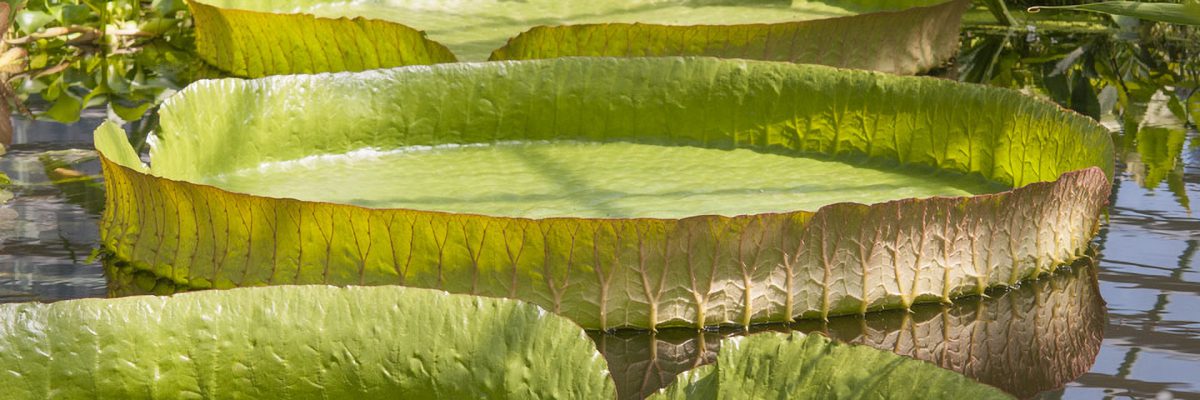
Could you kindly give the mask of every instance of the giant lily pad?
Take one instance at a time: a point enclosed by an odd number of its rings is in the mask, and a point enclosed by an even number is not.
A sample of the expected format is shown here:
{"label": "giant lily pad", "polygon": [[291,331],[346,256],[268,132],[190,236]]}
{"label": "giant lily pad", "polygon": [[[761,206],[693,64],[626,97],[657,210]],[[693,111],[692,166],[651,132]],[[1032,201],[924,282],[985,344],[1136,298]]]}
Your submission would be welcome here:
{"label": "giant lily pad", "polygon": [[51,304],[0,304],[0,379],[7,399],[291,398],[472,398],[610,399],[615,393],[604,362],[578,326],[534,306],[507,300],[454,295],[428,290],[390,287],[342,288],[309,286],[247,289],[184,294],[173,297],[140,297],[75,300]]}
{"label": "giant lily pad", "polygon": [[724,340],[716,364],[687,372],[674,384],[650,399],[660,400],[675,399],[717,399],[740,398],[763,399],[862,399],[902,397],[913,398],[944,398],[1007,399],[1011,397],[995,388],[973,382],[961,375],[934,367],[928,364],[864,346],[853,346],[835,343],[819,335],[771,333],[746,337],[737,337]]}
{"label": "giant lily pad", "polygon": [[[107,251],[132,266],[193,289],[297,283],[398,284],[526,300],[563,315],[588,328],[737,325],[861,313],[981,293],[990,286],[1016,283],[1083,255],[1107,201],[1113,160],[1111,138],[1094,121],[1016,92],[938,80],[792,64],[703,58],[563,58],[547,60],[412,67],[368,72],[199,82],[166,102],[160,114],[162,128],[152,147],[150,168],[141,163],[118,126],[108,123],[97,130],[108,195],[101,230]],[[565,216],[534,218],[352,205],[233,192],[202,183],[214,177],[291,160],[301,164],[360,151],[411,150],[415,146],[484,145],[514,141],[564,141],[747,150],[796,157],[814,153],[829,160],[869,162],[898,171],[956,173],[1012,188],[998,193],[894,200],[873,204],[838,202],[807,210],[673,218]],[[329,186],[327,192],[349,191],[354,184]],[[307,179],[282,173],[277,179]]]}
{"label": "giant lily pad", "polygon": [[606,0],[551,0],[513,1],[483,0],[444,2],[385,0],[351,2],[334,0],[275,1],[267,0],[196,0],[190,2],[196,22],[198,53],[210,63],[235,75],[255,77],[279,74],[361,70],[419,64],[465,61],[527,59],[572,56],[708,56],[811,63],[909,74],[935,67],[953,55],[957,48],[960,19],[968,4],[966,0],[902,0],[885,2],[854,0],[782,1]]}

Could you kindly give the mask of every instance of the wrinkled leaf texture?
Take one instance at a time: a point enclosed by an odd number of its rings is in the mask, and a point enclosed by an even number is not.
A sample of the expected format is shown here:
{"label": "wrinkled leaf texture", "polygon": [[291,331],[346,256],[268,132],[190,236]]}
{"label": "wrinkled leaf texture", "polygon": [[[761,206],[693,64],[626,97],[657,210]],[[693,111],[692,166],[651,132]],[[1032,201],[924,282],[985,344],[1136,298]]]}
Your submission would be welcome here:
{"label": "wrinkled leaf texture", "polygon": [[[133,267],[193,289],[278,284],[398,284],[530,301],[589,328],[737,325],[861,313],[981,293],[989,286],[1014,284],[1083,255],[1107,201],[1113,162],[1111,138],[1095,121],[1015,92],[930,78],[916,78],[807,65],[704,58],[563,58],[547,60],[412,67],[367,72],[199,82],[166,102],[160,114],[163,127],[152,150],[150,174],[130,156],[120,127],[109,123],[96,130],[109,194],[100,230],[106,250]],[[233,193],[188,181],[273,161],[376,147],[551,139],[753,149],[891,161],[904,168],[927,168],[976,174],[1016,189],[988,195],[901,200],[876,204],[837,203],[816,210],[728,217],[707,215],[678,219],[508,218],[404,209],[379,209]]]}
{"label": "wrinkled leaf texture", "polygon": [[790,334],[768,333],[746,337],[723,339],[716,363],[681,374],[676,383],[650,398],[654,400],[761,399],[858,399],[909,398],[1010,399],[1009,395],[993,387],[977,383],[957,373],[939,368],[927,363],[868,347],[836,343],[821,335],[794,332]]}
{"label": "wrinkled leaf texture", "polygon": [[1069,270],[1025,284],[1014,290],[991,293],[990,297],[960,299],[948,305],[930,304],[914,306],[910,312],[900,310],[859,316],[834,317],[827,321],[807,320],[788,325],[768,325],[752,327],[749,331],[739,328],[699,331],[688,329],[675,329],[646,332],[589,333],[607,360],[621,399],[641,399],[671,384],[681,372],[716,362],[723,338],[772,331],[820,332],[839,342],[867,346],[928,362],[965,375],[973,380],[994,386],[1020,398],[1029,398],[1043,391],[1059,389],[1088,371],[1099,353],[1107,321],[1105,303],[1099,291],[1095,264],[1078,263]]}
{"label": "wrinkled leaf texture", "polygon": [[190,293],[167,297],[138,296],[119,299],[87,299],[48,303],[0,304],[0,379],[5,399],[65,399],[284,398],[288,399],[431,398],[611,399],[615,392],[604,361],[578,326],[532,305],[516,301],[449,294],[438,291],[397,287],[341,288],[322,286],[290,286]]}

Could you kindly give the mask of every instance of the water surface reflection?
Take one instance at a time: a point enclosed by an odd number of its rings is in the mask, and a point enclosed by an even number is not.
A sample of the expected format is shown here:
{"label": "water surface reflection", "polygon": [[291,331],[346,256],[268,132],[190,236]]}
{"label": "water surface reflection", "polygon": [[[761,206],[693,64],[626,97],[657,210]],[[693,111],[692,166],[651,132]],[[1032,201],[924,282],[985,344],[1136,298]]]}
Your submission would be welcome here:
{"label": "water surface reflection", "polygon": [[721,338],[770,331],[799,331],[826,335],[839,341],[869,346],[924,360],[1002,389],[1024,399],[1042,391],[1060,388],[1090,368],[1100,348],[1105,322],[1105,308],[1097,287],[1096,268],[1089,263],[1082,264],[1012,290],[991,292],[988,298],[967,298],[949,305],[928,304],[915,307],[911,312],[893,311],[857,316],[831,318],[828,322],[806,321],[794,324],[755,327],[749,332],[730,330],[707,332],[673,329],[655,333],[639,332],[592,333],[592,337],[608,362],[622,399],[639,399],[673,382],[676,374],[715,361]]}

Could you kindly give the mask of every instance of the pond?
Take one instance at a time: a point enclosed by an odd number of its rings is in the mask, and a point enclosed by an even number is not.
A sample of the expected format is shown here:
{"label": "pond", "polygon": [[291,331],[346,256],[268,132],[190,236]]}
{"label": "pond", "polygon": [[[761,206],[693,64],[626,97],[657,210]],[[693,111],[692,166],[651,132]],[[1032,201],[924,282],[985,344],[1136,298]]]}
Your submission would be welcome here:
{"label": "pond", "polygon": [[[1200,197],[1200,101],[1200,49],[1156,32],[1081,33],[999,32],[970,29],[962,35],[962,49],[955,63],[937,71],[942,77],[1015,88],[1049,97],[1068,107],[1099,118],[1111,130],[1118,149],[1118,169],[1106,223],[1095,239],[1096,258],[1013,290],[989,292],[988,299],[970,298],[947,305],[920,306],[911,313],[887,312],[783,326],[762,326],[756,330],[822,331],[836,339],[883,348],[966,372],[969,376],[1027,398],[1200,398],[1200,216],[1189,207]],[[113,266],[106,270],[97,252],[99,215],[103,207],[103,187],[99,182],[100,167],[92,148],[92,132],[106,117],[104,110],[86,109],[76,123],[64,124],[13,116],[14,144],[0,160],[0,169],[12,179],[12,199],[0,207],[0,302],[48,301],[167,289]],[[677,373],[713,361],[719,339],[741,331],[664,330],[656,333],[622,331],[592,334],[625,397],[637,398],[669,383]]]}

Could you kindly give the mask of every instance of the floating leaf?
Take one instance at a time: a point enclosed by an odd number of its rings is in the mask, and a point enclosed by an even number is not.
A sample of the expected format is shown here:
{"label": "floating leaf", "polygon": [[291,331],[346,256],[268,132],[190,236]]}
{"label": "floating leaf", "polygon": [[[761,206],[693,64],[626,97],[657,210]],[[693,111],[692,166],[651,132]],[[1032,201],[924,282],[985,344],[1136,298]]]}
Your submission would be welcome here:
{"label": "floating leaf", "polygon": [[436,291],[396,287],[342,288],[307,286],[212,291],[164,297],[71,300],[52,304],[0,304],[0,384],[5,385],[5,399],[90,398],[137,399],[176,398],[451,398],[604,399],[616,396],[604,362],[578,326],[536,307],[515,301],[453,295]]}
{"label": "floating leaf", "polygon": [[403,25],[365,18],[345,19],[314,18],[307,15],[283,15],[235,9],[224,9],[189,0],[196,26],[196,52],[212,65],[235,75],[256,77],[269,75],[337,71],[357,71],[395,66],[452,62],[456,60],[453,54],[442,45],[428,40],[423,33]]}
{"label": "floating leaf", "polygon": [[674,385],[652,399],[716,399],[739,398],[768,399],[840,399],[865,398],[980,399],[1008,399],[1012,397],[995,388],[974,382],[963,376],[927,363],[866,347],[834,343],[820,335],[766,333],[747,337],[740,337],[723,340],[715,367],[702,368],[684,376]]}
{"label": "floating leaf", "polygon": [[[959,21],[968,3],[959,0],[940,4],[897,11],[872,12],[850,17],[819,19],[808,21],[765,24],[684,26],[634,23],[617,23],[539,26],[522,33],[491,54],[490,60],[533,59],[572,56],[707,56],[818,64],[847,68],[866,69],[911,75],[938,66],[958,48]],[[930,25],[928,21],[947,21]]]}
{"label": "floating leaf", "polygon": [[[160,113],[162,128],[151,152],[151,174],[146,174],[116,125],[106,123],[97,132],[108,196],[101,227],[104,244],[116,258],[182,286],[200,289],[283,283],[400,284],[527,300],[591,328],[736,325],[860,313],[981,293],[989,286],[1012,284],[1080,256],[1094,233],[1108,198],[1113,146],[1106,130],[1090,119],[1015,92],[928,78],[915,78],[807,65],[704,58],[564,58],[551,60],[445,65],[338,74],[201,81],[166,102]],[[834,160],[865,159],[899,171],[931,170],[968,174],[1016,189],[988,195],[899,200],[875,204],[836,203],[818,209],[733,216],[701,215],[684,218],[520,218],[393,208],[374,208],[237,193],[198,183],[209,177],[281,162],[359,150],[551,139],[727,149],[741,148],[784,155],[821,154]]]}
{"label": "floating leaf", "polygon": [[935,67],[951,57],[957,48],[960,20],[969,2],[965,0],[908,0],[887,2],[831,1],[702,2],[647,0],[596,1],[568,0],[445,2],[390,1],[349,3],[317,0],[304,2],[194,0],[190,3],[196,18],[197,52],[213,65],[236,75],[254,77],[277,74],[359,70],[417,64],[428,64],[464,60],[545,58],[568,56],[712,56],[813,63],[909,74]]}

